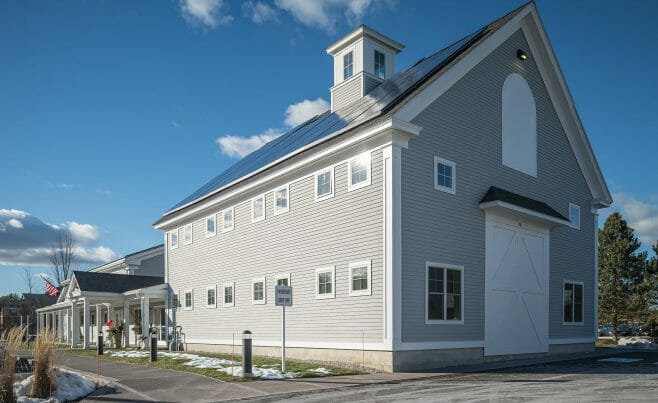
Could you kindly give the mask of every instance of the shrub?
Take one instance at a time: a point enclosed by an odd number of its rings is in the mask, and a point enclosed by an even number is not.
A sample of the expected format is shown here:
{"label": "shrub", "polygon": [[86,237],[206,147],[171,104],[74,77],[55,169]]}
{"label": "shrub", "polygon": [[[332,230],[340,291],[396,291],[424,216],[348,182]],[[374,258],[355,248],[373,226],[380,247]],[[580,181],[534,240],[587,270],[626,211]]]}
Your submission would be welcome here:
{"label": "shrub", "polygon": [[16,326],[3,332],[0,338],[0,402],[16,402],[16,397],[13,388],[17,357],[17,353],[22,342],[25,331],[25,327]]}
{"label": "shrub", "polygon": [[115,348],[119,349],[122,345],[122,342],[124,330],[124,324],[122,321],[118,321],[108,329],[108,335],[113,338]]}
{"label": "shrub", "polygon": [[52,385],[51,370],[53,363],[52,351],[54,347],[55,339],[53,331],[43,330],[37,334],[34,350],[34,357],[35,361],[34,372],[34,381],[30,395],[36,398],[45,398],[50,396],[51,391],[57,385]]}

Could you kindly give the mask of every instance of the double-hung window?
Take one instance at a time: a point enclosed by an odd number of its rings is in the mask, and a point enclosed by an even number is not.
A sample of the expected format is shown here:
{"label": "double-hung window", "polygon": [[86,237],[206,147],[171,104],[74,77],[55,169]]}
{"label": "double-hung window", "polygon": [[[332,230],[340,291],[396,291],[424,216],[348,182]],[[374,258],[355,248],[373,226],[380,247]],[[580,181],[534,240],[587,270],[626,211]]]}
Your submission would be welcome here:
{"label": "double-hung window", "polygon": [[223,232],[225,232],[230,231],[234,229],[234,209],[235,208],[231,207],[226,209],[222,211],[223,225]]}
{"label": "double-hung window", "polygon": [[179,231],[180,230],[176,229],[169,233],[169,237],[170,249],[176,249],[178,248],[179,236]]}
{"label": "double-hung window", "polygon": [[333,197],[334,192],[333,167],[330,167],[316,173],[315,176],[315,185],[316,201],[323,200],[328,198]]}
{"label": "double-hung window", "polygon": [[453,194],[456,192],[456,166],[454,162],[438,157],[434,157],[434,189]]}
{"label": "double-hung window", "polygon": [[316,269],[316,299],[335,298],[335,267],[331,267],[325,268]]}
{"label": "double-hung window", "polygon": [[184,292],[184,303],[183,308],[186,310],[192,310],[193,308],[193,290],[188,290]]}
{"label": "double-hung window", "polygon": [[187,245],[192,244],[193,240],[193,228],[192,224],[188,224],[183,227],[183,241],[184,245]]}
{"label": "double-hung window", "polygon": [[260,278],[252,280],[252,300],[253,304],[266,304],[265,282],[265,278]]}
{"label": "double-hung window", "polygon": [[206,237],[211,237],[216,235],[216,217],[213,213],[213,215],[206,217]]}
{"label": "double-hung window", "polygon": [[217,307],[216,294],[216,286],[208,286],[206,290],[206,307],[209,308],[215,308]]}
{"label": "double-hung window", "polygon": [[353,74],[353,51],[351,51],[343,55],[343,79],[346,80],[352,76]]}
{"label": "double-hung window", "polygon": [[563,324],[583,324],[583,282],[565,281],[563,288],[563,305],[564,309],[563,316]]}
{"label": "double-hung window", "polygon": [[570,203],[569,206],[569,218],[571,228],[580,229],[580,207],[577,205]]}
{"label": "double-hung window", "polygon": [[256,222],[261,221],[265,219],[265,195],[260,195],[251,200],[251,204],[252,218],[252,222]]}
{"label": "double-hung window", "polygon": [[285,185],[276,189],[274,192],[274,213],[275,215],[287,212],[289,211],[289,186]]}
{"label": "double-hung window", "polygon": [[377,50],[375,50],[374,53],[374,74],[379,77],[383,79],[385,78],[385,55],[384,53]]}
{"label": "double-hung window", "polygon": [[235,285],[232,281],[231,283],[225,283],[223,286],[223,306],[227,307],[230,306],[234,306],[235,304],[235,298],[234,293]]}
{"label": "double-hung window", "polygon": [[354,190],[370,184],[371,160],[370,153],[368,152],[360,155],[348,161],[348,191]]}
{"label": "double-hung window", "polygon": [[371,295],[371,279],[372,275],[371,270],[371,262],[368,261],[353,263],[349,264],[349,275],[350,284],[349,295]]}
{"label": "double-hung window", "polygon": [[275,275],[276,285],[291,286],[290,277],[290,272],[286,274]]}
{"label": "double-hung window", "polygon": [[463,323],[463,267],[451,265],[441,264],[427,263],[426,268],[426,323]]}

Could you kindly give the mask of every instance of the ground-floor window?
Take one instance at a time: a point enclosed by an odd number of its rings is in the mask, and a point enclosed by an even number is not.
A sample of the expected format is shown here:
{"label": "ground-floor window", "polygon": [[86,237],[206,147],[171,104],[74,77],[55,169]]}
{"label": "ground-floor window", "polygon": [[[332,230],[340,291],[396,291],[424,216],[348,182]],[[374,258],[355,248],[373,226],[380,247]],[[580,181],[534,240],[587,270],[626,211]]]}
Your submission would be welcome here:
{"label": "ground-floor window", "polygon": [[462,323],[463,319],[463,267],[443,264],[427,263],[426,268],[426,323],[444,323],[448,322],[457,323]]}
{"label": "ground-floor window", "polygon": [[225,283],[223,289],[224,287],[224,306],[234,306],[234,283]]}
{"label": "ground-floor window", "polygon": [[563,289],[563,308],[564,306],[563,321],[566,324],[583,324],[583,282],[565,281]]}
{"label": "ground-floor window", "polygon": [[316,298],[335,298],[335,289],[334,285],[335,271],[335,267],[316,269]]}
{"label": "ground-floor window", "polygon": [[252,302],[255,304],[265,304],[265,280],[266,279],[262,278],[252,280]]}
{"label": "ground-floor window", "polygon": [[189,291],[185,291],[184,296],[184,309],[190,310],[193,309],[193,294],[192,290],[187,290]]}
{"label": "ground-floor window", "polygon": [[214,286],[208,286],[206,290],[206,306],[209,308],[216,308],[216,287]]}
{"label": "ground-floor window", "polygon": [[350,295],[371,295],[371,265],[370,261],[366,261],[362,262],[354,263],[349,264],[350,284]]}

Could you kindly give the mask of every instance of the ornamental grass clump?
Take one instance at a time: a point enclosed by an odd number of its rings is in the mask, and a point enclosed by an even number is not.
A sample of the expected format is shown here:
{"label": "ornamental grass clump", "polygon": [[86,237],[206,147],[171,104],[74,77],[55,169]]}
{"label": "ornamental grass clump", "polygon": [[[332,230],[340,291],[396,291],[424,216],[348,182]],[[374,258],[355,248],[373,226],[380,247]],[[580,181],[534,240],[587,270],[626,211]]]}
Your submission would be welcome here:
{"label": "ornamental grass clump", "polygon": [[13,388],[17,357],[17,354],[22,342],[25,331],[25,327],[17,326],[3,332],[0,338],[0,402],[15,402],[16,398]]}
{"label": "ornamental grass clump", "polygon": [[35,361],[34,368],[34,381],[30,395],[35,398],[45,398],[50,397],[51,392],[56,388],[52,383],[54,379],[51,379],[53,362],[52,352],[55,344],[55,339],[53,331],[43,330],[37,334],[34,350],[34,357]]}

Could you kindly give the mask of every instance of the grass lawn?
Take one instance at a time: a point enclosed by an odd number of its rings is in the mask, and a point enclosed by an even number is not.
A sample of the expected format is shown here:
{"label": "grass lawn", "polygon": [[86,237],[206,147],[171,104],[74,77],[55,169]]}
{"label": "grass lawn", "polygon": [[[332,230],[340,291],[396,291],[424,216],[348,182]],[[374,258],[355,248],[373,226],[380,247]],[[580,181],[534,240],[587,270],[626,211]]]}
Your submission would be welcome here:
{"label": "grass lawn", "polygon": [[[114,357],[110,354],[115,351],[134,351],[123,349],[118,350],[110,349],[105,349],[105,354],[101,356],[101,360],[107,360],[174,370],[194,373],[230,382],[243,381],[247,379],[230,375],[213,368],[198,368],[185,365],[189,360],[181,359],[175,359],[160,355],[157,362],[150,362],[148,357]],[[288,372],[294,372],[298,373],[297,378],[306,378],[336,375],[351,375],[363,373],[355,370],[318,364],[292,360],[286,360],[286,368]],[[267,367],[280,369],[281,360],[276,358],[269,357],[253,356],[253,365],[256,367]],[[204,357],[215,358],[235,361],[241,364],[241,356],[237,355],[186,351],[181,353],[195,354]],[[97,355],[95,350],[69,349],[59,350],[68,354],[95,358]],[[310,371],[319,367],[323,367],[332,371],[331,375]]]}

